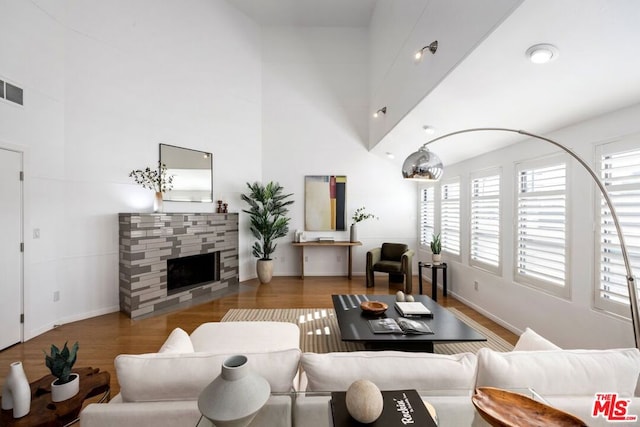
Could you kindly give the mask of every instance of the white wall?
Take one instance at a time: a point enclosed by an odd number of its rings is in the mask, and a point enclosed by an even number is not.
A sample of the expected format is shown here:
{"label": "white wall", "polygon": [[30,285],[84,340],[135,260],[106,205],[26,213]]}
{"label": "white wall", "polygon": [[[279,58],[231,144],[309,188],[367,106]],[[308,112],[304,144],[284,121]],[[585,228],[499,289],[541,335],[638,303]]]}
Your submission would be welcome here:
{"label": "white wall", "polygon": [[[118,212],[151,210],[152,193],[136,185],[128,175],[129,171],[157,163],[159,142],[214,152],[214,198],[228,201],[231,211],[239,211],[244,182],[261,178],[261,55],[259,27],[222,0],[154,1],[73,1],[63,2],[2,0],[0,19],[0,57],[5,59],[0,66],[0,76],[25,88],[25,108],[0,102],[0,142],[23,148],[26,154],[25,271],[25,340],[49,329],[54,325],[118,310]],[[166,211],[214,211],[214,204],[165,203]],[[241,264],[241,280],[254,273]],[[241,233],[241,247],[247,247],[248,235]],[[40,240],[31,239],[34,228],[40,229]],[[53,292],[60,292],[60,301],[53,303]],[[240,252],[240,259],[250,259],[249,252]]]}
{"label": "white wall", "polygon": [[[295,203],[291,210],[291,236],[280,240],[276,252],[275,275],[299,275],[300,271],[297,249],[289,244],[295,229],[304,229],[304,175],[347,175],[347,207],[348,225],[356,208],[363,206],[370,212],[378,216],[379,220],[367,220],[359,224],[358,236],[364,246],[354,248],[353,273],[364,275],[366,251],[384,241],[405,242],[415,249],[417,216],[415,185],[403,181],[399,169],[387,159],[378,157],[367,150],[369,63],[367,30],[363,28],[315,28],[265,27],[263,33],[263,181],[277,181],[294,194]],[[346,251],[342,248],[309,248],[304,252],[308,257],[304,275],[344,275],[346,271]],[[309,238],[325,235],[348,241],[349,235],[345,232],[306,232]],[[365,278],[357,278],[363,285]]]}
{"label": "white wall", "polygon": [[[593,309],[594,267],[596,261],[594,227],[596,203],[599,193],[587,172],[574,160],[568,160],[570,193],[568,220],[570,236],[570,299],[563,299],[515,282],[513,278],[514,224],[515,211],[514,190],[514,170],[516,162],[562,152],[555,147],[540,140],[528,141],[454,165],[446,166],[444,179],[457,176],[461,178],[462,199],[461,208],[461,260],[445,259],[449,264],[450,288],[458,298],[517,333],[529,326],[559,345],[568,348],[604,348],[631,347],[635,345],[630,321]],[[469,266],[468,236],[469,232],[468,177],[471,172],[492,167],[502,167],[501,231],[503,250],[502,274],[498,276]],[[571,148],[594,168],[595,162],[595,145],[631,137],[638,140],[640,128],[637,118],[640,113],[640,104],[562,129],[547,136]],[[473,283],[479,281],[479,289],[475,291]],[[437,143],[431,148],[437,153]]]}

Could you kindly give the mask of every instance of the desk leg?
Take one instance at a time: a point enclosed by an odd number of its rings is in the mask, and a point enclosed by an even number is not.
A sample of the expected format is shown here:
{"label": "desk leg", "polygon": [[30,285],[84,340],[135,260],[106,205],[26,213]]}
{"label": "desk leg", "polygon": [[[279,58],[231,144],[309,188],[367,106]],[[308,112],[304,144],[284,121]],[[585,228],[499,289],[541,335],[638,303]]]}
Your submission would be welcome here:
{"label": "desk leg", "polygon": [[304,246],[300,246],[300,259],[301,275],[301,279],[304,279]]}
{"label": "desk leg", "polygon": [[447,267],[444,267],[442,271],[443,271],[443,295],[446,296],[447,296]]}
{"label": "desk leg", "polygon": [[437,300],[437,269],[432,266],[431,271],[432,269],[432,298],[435,303]]}
{"label": "desk leg", "polygon": [[352,246],[349,246],[347,247],[348,251],[348,279],[351,280],[352,278]]}

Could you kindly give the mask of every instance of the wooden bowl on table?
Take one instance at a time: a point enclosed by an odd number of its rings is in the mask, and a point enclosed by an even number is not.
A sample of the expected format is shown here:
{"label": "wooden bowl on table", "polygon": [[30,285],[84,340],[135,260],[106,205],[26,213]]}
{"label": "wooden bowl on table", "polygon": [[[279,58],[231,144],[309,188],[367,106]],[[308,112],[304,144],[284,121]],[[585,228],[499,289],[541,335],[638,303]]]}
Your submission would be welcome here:
{"label": "wooden bowl on table", "polygon": [[366,314],[375,315],[380,315],[384,313],[388,309],[388,305],[386,303],[378,301],[363,301],[360,305],[361,310]]}
{"label": "wooden bowl on table", "polygon": [[477,387],[472,398],[472,402],[484,420],[494,427],[509,427],[514,426],[527,427],[531,426],[560,427],[586,427],[585,423],[575,416],[532,399],[522,394],[491,387]]}

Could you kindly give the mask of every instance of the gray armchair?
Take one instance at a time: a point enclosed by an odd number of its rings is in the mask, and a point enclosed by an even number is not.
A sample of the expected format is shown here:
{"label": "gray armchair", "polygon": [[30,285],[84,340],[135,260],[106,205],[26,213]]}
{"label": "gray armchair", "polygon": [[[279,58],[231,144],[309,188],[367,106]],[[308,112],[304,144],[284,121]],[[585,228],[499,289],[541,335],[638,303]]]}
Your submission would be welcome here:
{"label": "gray armchair", "polygon": [[381,248],[375,248],[367,252],[366,257],[366,287],[374,287],[374,271],[389,273],[389,282],[404,282],[404,292],[409,294],[412,293],[412,258],[415,252],[407,247],[409,245],[396,243],[383,243]]}

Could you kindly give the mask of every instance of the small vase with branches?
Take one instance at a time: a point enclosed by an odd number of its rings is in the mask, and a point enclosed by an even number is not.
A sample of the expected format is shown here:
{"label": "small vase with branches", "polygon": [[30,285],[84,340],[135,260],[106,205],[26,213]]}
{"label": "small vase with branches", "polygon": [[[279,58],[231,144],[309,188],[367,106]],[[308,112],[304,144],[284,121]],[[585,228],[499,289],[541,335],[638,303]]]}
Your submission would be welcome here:
{"label": "small vase with branches", "polygon": [[169,175],[168,173],[166,164],[159,161],[157,169],[152,169],[149,167],[142,169],[132,170],[128,176],[134,178],[135,182],[143,187],[143,188],[153,190],[155,193],[154,206],[154,212],[162,212],[162,206],[163,194],[173,188],[173,183],[174,175]]}

